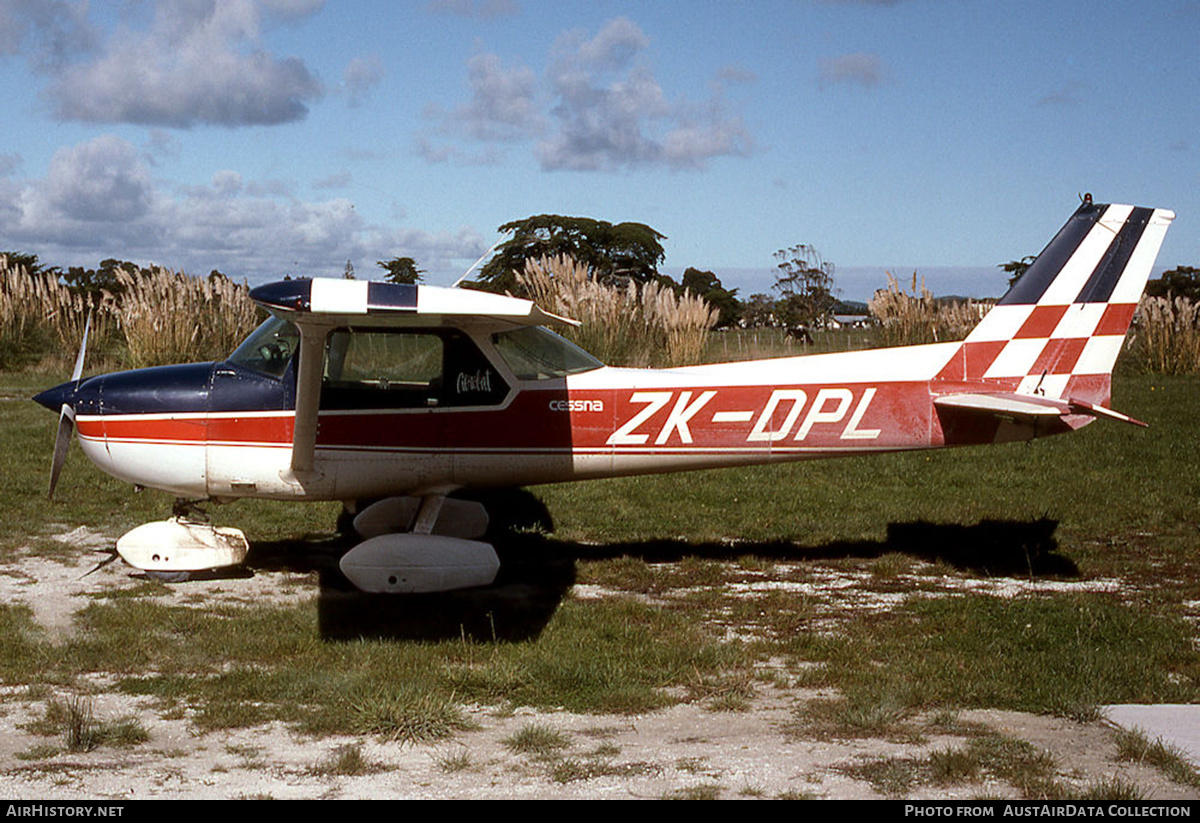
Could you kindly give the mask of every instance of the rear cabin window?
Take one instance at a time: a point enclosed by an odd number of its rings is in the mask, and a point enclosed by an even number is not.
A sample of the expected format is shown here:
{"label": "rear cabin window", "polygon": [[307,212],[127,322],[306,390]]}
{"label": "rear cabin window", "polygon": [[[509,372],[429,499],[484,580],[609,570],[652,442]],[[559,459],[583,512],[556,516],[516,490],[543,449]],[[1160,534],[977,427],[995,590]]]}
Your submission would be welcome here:
{"label": "rear cabin window", "polygon": [[549,329],[539,326],[531,326],[493,335],[492,340],[496,349],[517,378],[523,380],[540,380],[564,377],[602,367],[603,363],[584,350]]}
{"label": "rear cabin window", "polygon": [[508,394],[508,386],[469,337],[455,331],[416,331],[368,328],[344,328],[333,331],[327,338],[321,404],[325,409],[455,407],[499,404]]}

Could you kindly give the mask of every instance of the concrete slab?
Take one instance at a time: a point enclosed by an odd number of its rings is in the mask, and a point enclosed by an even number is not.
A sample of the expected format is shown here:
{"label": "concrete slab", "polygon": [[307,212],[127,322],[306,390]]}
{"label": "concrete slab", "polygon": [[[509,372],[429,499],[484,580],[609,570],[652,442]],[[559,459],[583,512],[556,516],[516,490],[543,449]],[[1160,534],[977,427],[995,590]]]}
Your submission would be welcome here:
{"label": "concrete slab", "polygon": [[1122,704],[1101,707],[1108,719],[1122,728],[1140,730],[1152,742],[1161,738],[1162,742],[1177,749],[1195,765],[1200,767],[1200,705],[1184,704],[1166,704],[1144,705]]}

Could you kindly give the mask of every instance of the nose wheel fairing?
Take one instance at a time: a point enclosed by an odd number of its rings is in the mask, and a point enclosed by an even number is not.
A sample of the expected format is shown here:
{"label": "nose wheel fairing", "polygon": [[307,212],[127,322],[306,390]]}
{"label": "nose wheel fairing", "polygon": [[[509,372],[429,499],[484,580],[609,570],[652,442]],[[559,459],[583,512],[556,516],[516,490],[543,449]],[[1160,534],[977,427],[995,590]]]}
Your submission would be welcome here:
{"label": "nose wheel fairing", "polygon": [[232,527],[217,527],[207,523],[197,522],[178,516],[169,519],[144,524],[128,532],[117,541],[116,550],[126,563],[141,570],[156,573],[169,573],[202,571],[238,565],[244,562],[248,552],[248,543],[242,531]]}

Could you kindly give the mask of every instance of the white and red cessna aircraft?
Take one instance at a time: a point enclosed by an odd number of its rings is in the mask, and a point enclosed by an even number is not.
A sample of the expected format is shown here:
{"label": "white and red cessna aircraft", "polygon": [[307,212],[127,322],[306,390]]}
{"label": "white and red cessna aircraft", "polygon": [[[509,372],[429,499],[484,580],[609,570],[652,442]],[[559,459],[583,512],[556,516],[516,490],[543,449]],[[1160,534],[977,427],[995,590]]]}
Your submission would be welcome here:
{"label": "white and red cessna aircraft", "polygon": [[[1099,417],[1138,423],[1109,408],[1111,372],[1173,213],[1158,209],[1093,204],[1089,196],[1026,272],[964,341],[656,370],[608,367],[545,327],[571,321],[545,313],[530,301],[467,290],[346,280],[289,280],[254,288],[250,297],[272,314],[226,361],[145,369],[81,379],[82,349],[73,379],[34,398],[61,416],[50,493],[74,425],[87,458],[115,477],[194,501],[255,497],[282,500],[344,501],[363,540],[340,560],[343,571],[360,589],[377,592],[437,591],[489,584],[499,567],[493,547],[481,540],[488,518],[480,504],[448,497],[455,491],[1021,440],[1072,431]],[[137,527],[117,541],[118,552],[133,567],[165,575],[239,564],[248,548],[241,531],[197,522],[179,505],[175,518]]]}

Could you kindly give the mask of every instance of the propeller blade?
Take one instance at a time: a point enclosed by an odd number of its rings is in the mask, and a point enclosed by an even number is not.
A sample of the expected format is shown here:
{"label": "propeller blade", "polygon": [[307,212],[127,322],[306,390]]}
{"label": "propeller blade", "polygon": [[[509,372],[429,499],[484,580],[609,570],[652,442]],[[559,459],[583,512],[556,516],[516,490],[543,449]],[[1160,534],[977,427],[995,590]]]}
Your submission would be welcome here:
{"label": "propeller blade", "polygon": [[50,477],[49,498],[52,499],[58,481],[59,475],[63,466],[74,430],[74,412],[68,405],[64,404],[61,409],[59,422],[57,430]]}
{"label": "propeller blade", "polygon": [[108,556],[79,578],[80,580],[118,560],[120,556],[115,549],[103,553]]}
{"label": "propeller blade", "polygon": [[[72,407],[65,403],[61,406],[59,423],[57,428],[52,462],[48,497],[52,499],[69,447],[75,426],[75,415]],[[77,388],[83,370],[90,327],[91,311],[86,318],[84,332],[71,377]]]}
{"label": "propeller blade", "polygon": [[89,311],[85,323],[85,327],[81,344],[73,370],[71,380],[77,382],[81,378],[84,363],[87,343],[90,327],[91,312]]}

